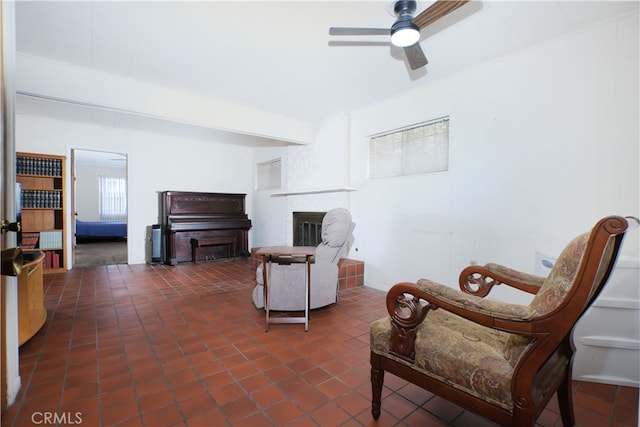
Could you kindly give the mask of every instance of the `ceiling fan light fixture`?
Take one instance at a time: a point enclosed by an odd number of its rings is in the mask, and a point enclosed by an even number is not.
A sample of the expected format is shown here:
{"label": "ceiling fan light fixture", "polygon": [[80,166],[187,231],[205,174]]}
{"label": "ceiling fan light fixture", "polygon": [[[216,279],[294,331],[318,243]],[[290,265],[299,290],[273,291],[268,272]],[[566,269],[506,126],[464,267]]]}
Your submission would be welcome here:
{"label": "ceiling fan light fixture", "polygon": [[391,27],[391,43],[396,46],[401,47],[408,47],[418,42],[420,37],[420,30],[411,20],[399,20]]}

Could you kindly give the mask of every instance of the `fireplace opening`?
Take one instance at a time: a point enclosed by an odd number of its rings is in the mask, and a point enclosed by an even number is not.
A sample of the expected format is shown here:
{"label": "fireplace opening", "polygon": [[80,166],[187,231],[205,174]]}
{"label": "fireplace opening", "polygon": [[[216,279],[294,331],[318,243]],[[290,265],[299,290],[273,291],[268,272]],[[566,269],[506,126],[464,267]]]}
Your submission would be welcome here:
{"label": "fireplace opening", "polygon": [[326,213],[327,212],[293,212],[293,246],[316,246],[322,242],[322,221]]}

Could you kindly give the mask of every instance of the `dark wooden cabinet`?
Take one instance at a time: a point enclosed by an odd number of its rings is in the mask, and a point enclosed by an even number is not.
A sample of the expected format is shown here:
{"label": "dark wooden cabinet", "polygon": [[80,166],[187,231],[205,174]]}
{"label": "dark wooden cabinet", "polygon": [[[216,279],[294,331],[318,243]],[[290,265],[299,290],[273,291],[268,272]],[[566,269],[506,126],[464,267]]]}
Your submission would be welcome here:
{"label": "dark wooden cabinet", "polygon": [[197,260],[203,260],[250,255],[248,248],[248,232],[251,227],[251,221],[247,216],[245,209],[246,194],[188,192],[166,191],[161,193],[160,198],[164,256],[165,264],[174,265],[180,262],[192,261],[192,239],[213,242],[218,241],[222,243],[199,248],[197,252]]}

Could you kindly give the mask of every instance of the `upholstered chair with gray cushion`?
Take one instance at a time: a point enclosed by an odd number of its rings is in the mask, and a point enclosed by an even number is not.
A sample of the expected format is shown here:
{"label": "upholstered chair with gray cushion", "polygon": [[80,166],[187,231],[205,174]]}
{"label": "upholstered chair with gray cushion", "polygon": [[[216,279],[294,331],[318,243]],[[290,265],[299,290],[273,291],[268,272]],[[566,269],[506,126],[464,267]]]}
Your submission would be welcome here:
{"label": "upholstered chair with gray cushion", "polygon": [[[372,415],[377,420],[381,413],[381,395],[385,371],[391,373],[503,426],[532,426],[556,392],[564,426],[574,426],[571,385],[574,347],[571,336],[576,322],[593,302],[605,284],[613,268],[628,224],[624,217],[613,216],[601,219],[590,232],[579,236],[569,243],[558,258],[548,277],[543,278],[494,264],[467,267],[460,274],[459,282],[460,290],[425,279],[412,283],[399,283],[389,290],[386,301],[389,317],[372,322],[370,343],[371,378],[373,390]],[[507,286],[535,295],[528,305],[510,304],[484,298],[496,285]]]}
{"label": "upholstered chair with gray cushion", "polygon": [[[311,266],[310,309],[323,307],[337,302],[338,292],[338,263],[340,259],[346,256],[355,225],[348,210],[343,208],[338,208],[327,211],[322,222],[322,242],[316,247],[315,261]],[[281,311],[292,311],[305,310],[305,300],[304,287],[306,271],[306,264],[299,264],[283,265],[273,264],[271,271],[270,294],[270,310]],[[253,291],[253,303],[258,308],[264,308],[263,266],[261,263],[256,272],[256,278],[257,284]]]}

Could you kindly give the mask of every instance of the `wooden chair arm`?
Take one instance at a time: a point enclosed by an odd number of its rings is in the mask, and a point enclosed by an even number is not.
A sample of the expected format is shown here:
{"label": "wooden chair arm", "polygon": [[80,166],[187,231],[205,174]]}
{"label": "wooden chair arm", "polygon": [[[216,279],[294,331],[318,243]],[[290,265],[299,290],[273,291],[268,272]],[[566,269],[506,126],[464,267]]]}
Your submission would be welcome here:
{"label": "wooden chair arm", "polygon": [[420,290],[414,283],[407,282],[403,282],[395,285],[388,291],[386,299],[387,310],[391,319],[391,346],[390,351],[397,356],[409,361],[413,361],[415,357],[415,340],[418,326],[423,322],[429,310],[438,308],[426,302],[425,293]]}
{"label": "wooden chair arm", "polygon": [[495,285],[505,284],[512,287],[535,295],[544,282],[545,278],[540,276],[522,272],[498,264],[490,263],[484,266],[472,265],[462,270],[459,277],[459,285],[461,290],[468,294],[480,297],[485,297]]}
{"label": "wooden chair arm", "polygon": [[[497,301],[465,293],[445,285],[425,279],[420,279],[416,285],[427,295],[427,299],[431,304],[470,320],[488,327],[495,327],[499,321],[503,324],[500,329],[504,330],[507,322],[516,322],[520,323],[532,321],[536,313],[529,306]],[[515,333],[522,328],[510,326],[505,328]]]}

